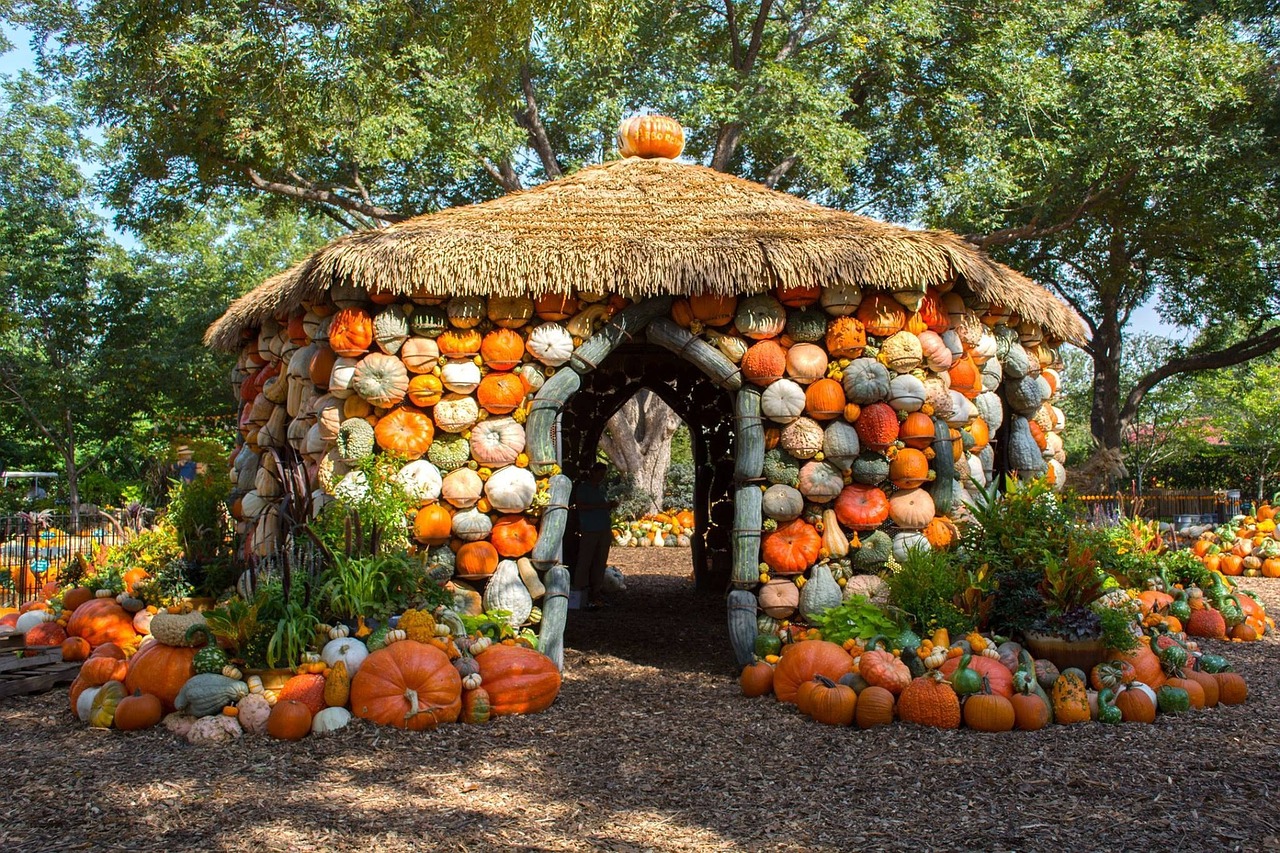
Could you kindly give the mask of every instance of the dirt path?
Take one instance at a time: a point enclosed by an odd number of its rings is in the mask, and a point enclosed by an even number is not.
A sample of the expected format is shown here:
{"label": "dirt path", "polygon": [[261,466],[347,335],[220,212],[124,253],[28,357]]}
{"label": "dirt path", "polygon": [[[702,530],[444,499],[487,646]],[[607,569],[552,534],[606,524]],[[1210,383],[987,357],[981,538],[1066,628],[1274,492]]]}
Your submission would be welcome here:
{"label": "dirt path", "polygon": [[[161,731],[132,735],[84,730],[71,721],[63,694],[0,703],[7,795],[0,806],[0,847],[24,851],[98,849],[324,850],[333,848],[606,850],[875,849],[1151,849],[1280,850],[1280,776],[1279,643],[1219,644],[1251,683],[1250,703],[1147,726],[1078,726],[1031,734],[984,735],[896,726],[871,732],[832,729],[807,722],[768,699],[745,701],[736,690],[721,597],[694,595],[685,551],[614,550],[614,560],[627,571],[629,590],[602,612],[569,614],[566,682],[559,701],[545,714],[414,735],[356,724],[337,736],[289,744],[249,739],[223,749],[196,749]],[[1250,582],[1279,611],[1280,581]]]}

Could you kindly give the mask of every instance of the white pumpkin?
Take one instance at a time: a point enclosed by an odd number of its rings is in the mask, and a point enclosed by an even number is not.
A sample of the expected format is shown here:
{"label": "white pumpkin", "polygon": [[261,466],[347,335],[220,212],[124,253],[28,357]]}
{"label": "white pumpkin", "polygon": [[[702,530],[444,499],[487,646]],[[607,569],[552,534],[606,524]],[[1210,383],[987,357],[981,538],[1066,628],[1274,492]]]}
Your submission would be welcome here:
{"label": "white pumpkin", "polygon": [[779,379],[769,385],[762,394],[761,409],[765,416],[773,421],[786,424],[801,416],[805,409],[805,392],[802,386],[788,379]]}
{"label": "white pumpkin", "polygon": [[251,490],[244,495],[241,500],[241,511],[244,517],[251,520],[258,518],[269,504],[256,490]]}
{"label": "white pumpkin", "polygon": [[441,494],[445,501],[454,506],[461,509],[473,506],[479,500],[484,489],[484,483],[476,472],[463,466],[451,472],[443,478]]}
{"label": "white pumpkin", "polygon": [[433,415],[436,426],[445,432],[452,433],[460,433],[471,428],[479,419],[479,406],[474,397],[458,394],[446,394],[433,408]]}
{"label": "white pumpkin", "polygon": [[435,465],[423,458],[406,464],[396,475],[397,480],[410,498],[421,503],[439,499],[442,483],[442,475]]}
{"label": "white pumpkin", "polygon": [[523,426],[510,417],[488,418],[478,423],[472,430],[470,438],[471,456],[482,466],[496,468],[512,464],[525,449],[526,437]]}
{"label": "white pumpkin", "polygon": [[482,597],[483,606],[486,611],[501,610],[509,613],[508,622],[512,627],[517,627],[524,623],[532,612],[533,602],[531,594],[520,578],[518,565],[515,560],[502,560],[488,582]]}
{"label": "white pumpkin", "polygon": [[322,710],[313,717],[312,724],[312,733],[317,734],[328,734],[341,729],[348,725],[352,718],[351,712],[343,707],[329,707]]}
{"label": "white pumpkin", "polygon": [[360,640],[353,637],[340,637],[327,642],[321,651],[321,658],[327,666],[334,667],[339,660],[344,663],[349,676],[354,677],[369,653],[365,644]]}
{"label": "white pumpkin", "polygon": [[342,399],[349,397],[355,393],[351,385],[359,359],[344,356],[336,358],[330,374],[330,379],[328,389],[329,394],[335,398]]}
{"label": "white pumpkin", "polygon": [[93,701],[102,688],[101,686],[87,688],[82,691],[77,699],[75,711],[78,720],[87,723],[91,712]]}
{"label": "white pumpkin", "polygon": [[360,471],[348,471],[336,484],[333,488],[333,494],[337,498],[348,503],[359,503],[367,499],[369,495],[369,485],[366,475]]}
{"label": "white pumpkin", "polygon": [[492,521],[489,515],[476,508],[473,507],[453,513],[451,531],[455,537],[464,541],[476,541],[487,539],[492,531]]}
{"label": "white pumpkin", "polygon": [[889,405],[898,412],[914,412],[920,410],[927,398],[927,392],[924,383],[917,377],[909,373],[894,376],[890,383]]}
{"label": "white pumpkin", "polygon": [[485,484],[484,493],[494,511],[502,513],[518,513],[523,512],[530,507],[537,490],[537,485],[533,474],[526,469],[513,466],[508,466],[493,473]]}
{"label": "white pumpkin", "polygon": [[911,551],[931,551],[932,547],[925,536],[920,531],[900,531],[893,536],[892,543],[893,556],[900,562],[907,560]]}
{"label": "white pumpkin", "polygon": [[551,367],[557,367],[567,362],[574,348],[572,337],[564,327],[556,323],[544,323],[532,329],[526,342],[526,349],[540,362]]}
{"label": "white pumpkin", "polygon": [[950,396],[953,409],[952,414],[945,418],[948,424],[957,428],[965,426],[973,420],[979,413],[973,403],[957,391],[951,391]]}
{"label": "white pumpkin", "polygon": [[16,633],[24,634],[51,618],[55,618],[52,614],[45,611],[32,610],[22,614],[18,617],[15,628]]}
{"label": "white pumpkin", "polygon": [[480,367],[470,359],[451,360],[442,368],[440,378],[445,388],[458,394],[469,394],[477,388],[482,378]]}
{"label": "white pumpkin", "polygon": [[803,466],[800,473],[799,486],[801,493],[809,500],[815,503],[827,503],[838,497],[844,486],[842,472],[826,461],[810,461]]}

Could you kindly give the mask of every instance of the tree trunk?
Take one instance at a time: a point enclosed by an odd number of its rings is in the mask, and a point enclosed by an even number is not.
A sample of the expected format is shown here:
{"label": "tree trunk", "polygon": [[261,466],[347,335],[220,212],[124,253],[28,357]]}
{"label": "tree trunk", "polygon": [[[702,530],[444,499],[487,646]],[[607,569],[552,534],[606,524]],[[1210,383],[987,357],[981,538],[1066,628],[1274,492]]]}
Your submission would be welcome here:
{"label": "tree trunk", "polygon": [[1122,427],[1120,412],[1123,398],[1120,382],[1122,347],[1122,332],[1115,311],[1104,307],[1100,312],[1101,319],[1091,344],[1093,367],[1093,396],[1091,412],[1091,434],[1101,450],[1120,450],[1122,446]]}
{"label": "tree trunk", "polygon": [[75,456],[76,446],[76,440],[73,414],[69,409],[64,412],[66,431],[66,439],[63,445],[63,453],[67,479],[69,509],[72,532],[77,532],[79,528],[78,469]]}
{"label": "tree trunk", "polygon": [[641,490],[651,499],[646,511],[661,512],[664,497],[665,479],[669,468],[672,439],[681,422],[680,417],[655,394],[644,388],[622,406],[609,421],[605,432],[601,439],[601,447],[620,471],[633,477],[636,488]]}

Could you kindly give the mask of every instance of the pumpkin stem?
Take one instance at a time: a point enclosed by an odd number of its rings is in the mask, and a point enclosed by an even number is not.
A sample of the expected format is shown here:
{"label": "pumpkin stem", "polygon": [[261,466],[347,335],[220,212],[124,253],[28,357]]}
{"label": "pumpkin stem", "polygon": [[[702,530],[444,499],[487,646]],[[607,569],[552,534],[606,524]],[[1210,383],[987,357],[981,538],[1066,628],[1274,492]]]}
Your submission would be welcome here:
{"label": "pumpkin stem", "polygon": [[828,688],[835,688],[836,683],[824,675],[820,674],[815,675],[815,679]]}

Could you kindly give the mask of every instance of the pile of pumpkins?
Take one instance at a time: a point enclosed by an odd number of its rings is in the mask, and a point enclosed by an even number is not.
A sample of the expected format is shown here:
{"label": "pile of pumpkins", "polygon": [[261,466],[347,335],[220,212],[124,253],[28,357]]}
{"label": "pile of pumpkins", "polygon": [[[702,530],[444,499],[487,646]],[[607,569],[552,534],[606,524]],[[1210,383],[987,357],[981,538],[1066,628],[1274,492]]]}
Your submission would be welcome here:
{"label": "pile of pumpkins", "polygon": [[1143,625],[1145,629],[1200,638],[1241,642],[1255,641],[1276,631],[1274,618],[1268,615],[1263,605],[1247,592],[1237,591],[1231,581],[1217,570],[1209,572],[1210,581],[1205,589],[1193,584],[1185,588],[1176,584],[1167,589],[1159,578],[1147,580],[1147,589],[1138,594]]}
{"label": "pile of pumpkins", "polygon": [[[711,343],[739,367],[744,382],[758,392],[764,425],[760,509],[762,520],[757,591],[758,609],[778,619],[812,615],[838,603],[851,576],[879,571],[893,555],[902,560],[910,549],[947,547],[958,534],[952,519],[991,478],[996,454],[990,440],[1007,420],[1010,467],[1022,477],[1046,477],[1059,488],[1064,480],[1063,413],[1052,403],[1058,392],[1060,359],[1056,343],[1009,311],[948,290],[866,292],[847,286],[791,288],[745,298],[704,296],[675,302],[674,320]],[[740,513],[736,528],[751,527]],[[744,443],[738,458],[753,450]]]}
{"label": "pile of pumpkins", "polygon": [[794,704],[800,713],[824,724],[871,728],[899,721],[943,729],[965,727],[984,732],[1035,731],[1053,724],[1066,725],[1095,721],[1105,723],[1153,723],[1157,714],[1179,714],[1223,704],[1240,704],[1248,698],[1247,684],[1222,657],[1201,652],[1194,643],[1168,633],[1145,636],[1133,651],[1109,653],[1107,660],[1088,669],[1059,668],[1047,659],[1036,659],[1018,643],[972,634],[954,644],[943,630],[916,648],[887,651],[875,638],[865,644],[852,640],[840,645],[819,639],[807,639],[786,645],[781,654],[748,664],[739,676],[742,692],[751,698],[772,693],[779,702]]}
{"label": "pile of pumpkins", "polygon": [[691,535],[694,531],[695,521],[693,511],[686,509],[649,514],[638,519],[616,523],[613,528],[614,544],[619,547],[689,547]]}
{"label": "pile of pumpkins", "polygon": [[[457,613],[441,608],[435,614],[411,610],[398,617],[394,628],[383,628],[358,640],[344,625],[325,629],[327,640],[285,677],[276,670],[264,675],[241,670],[214,641],[203,613],[196,611],[141,609],[132,614],[112,596],[83,598],[79,590],[69,590],[62,599],[68,627],[61,645],[63,660],[83,662],[69,693],[70,708],[79,720],[93,727],[137,730],[161,724],[193,743],[217,742],[257,733],[290,740],[341,729],[354,717],[417,731],[450,722],[484,723],[493,716],[538,712],[548,707],[559,693],[560,673],[553,662],[521,640],[497,642],[477,634],[469,635]],[[134,627],[137,616],[143,616],[145,634]]]}
{"label": "pile of pumpkins", "polygon": [[1267,502],[1257,508],[1254,515],[1235,517],[1227,524],[1215,530],[1206,531],[1191,546],[1192,553],[1200,559],[1207,568],[1227,576],[1239,576],[1280,578],[1280,534],[1277,530],[1276,509]]}

